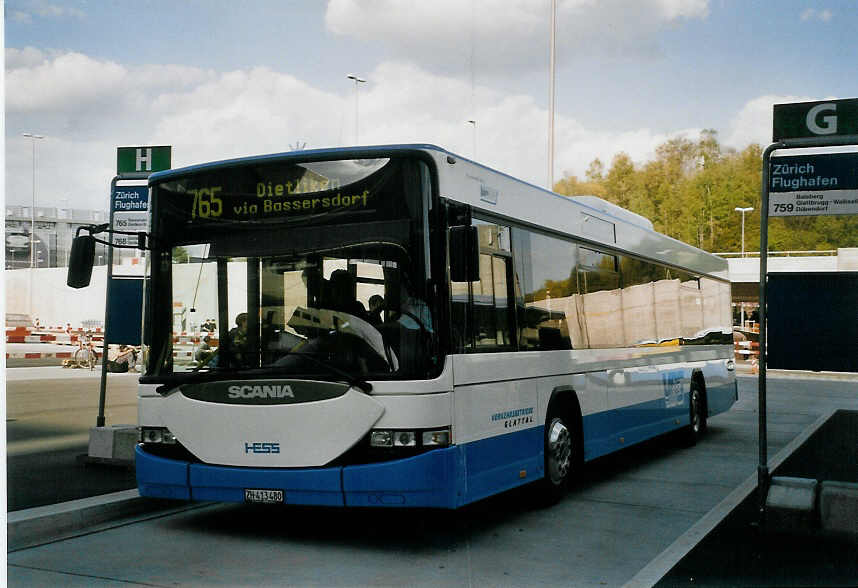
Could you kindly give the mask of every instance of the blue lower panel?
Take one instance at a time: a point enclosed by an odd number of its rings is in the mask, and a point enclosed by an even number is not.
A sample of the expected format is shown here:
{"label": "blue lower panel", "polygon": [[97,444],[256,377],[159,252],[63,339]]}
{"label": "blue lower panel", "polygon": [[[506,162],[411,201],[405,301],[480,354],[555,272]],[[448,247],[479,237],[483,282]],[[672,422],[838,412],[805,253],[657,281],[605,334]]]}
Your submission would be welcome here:
{"label": "blue lower panel", "polygon": [[436,450],[410,458],[388,462],[343,467],[343,486],[346,506],[378,506],[456,508],[461,503],[458,476],[461,448],[457,447]]}
{"label": "blue lower panel", "polygon": [[191,498],[188,482],[188,462],[179,461],[161,458],[144,452],[138,444],[135,450],[136,476],[140,495],[156,498],[187,500]]}
{"label": "blue lower panel", "polygon": [[689,423],[688,397],[686,393],[681,404],[667,409],[663,398],[639,404],[583,416],[583,428],[585,447],[585,460],[590,460],[671,431]]}
{"label": "blue lower panel", "polygon": [[710,416],[718,414],[727,411],[738,400],[737,381],[717,387],[707,387],[707,401]]}
{"label": "blue lower panel", "polygon": [[543,452],[544,426],[539,426],[520,431],[469,443],[463,446],[466,471],[466,482],[465,503],[469,503],[506,490],[540,479],[544,476],[544,459]]}
{"label": "blue lower panel", "polygon": [[244,502],[244,488],[275,489],[284,490],[285,502],[291,504],[330,506],[343,506],[343,498],[340,481],[341,468],[298,469],[248,468],[191,464],[189,475],[192,500],[211,501]]}

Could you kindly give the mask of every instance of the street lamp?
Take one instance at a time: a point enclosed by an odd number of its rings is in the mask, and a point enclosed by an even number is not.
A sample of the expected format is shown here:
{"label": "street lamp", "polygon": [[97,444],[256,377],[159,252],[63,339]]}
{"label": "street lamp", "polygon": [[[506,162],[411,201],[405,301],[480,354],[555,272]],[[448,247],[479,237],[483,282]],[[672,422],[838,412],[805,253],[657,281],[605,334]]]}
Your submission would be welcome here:
{"label": "street lamp", "polygon": [[548,141],[548,190],[553,191],[554,175],[554,161],[555,149],[554,124],[555,112],[556,44],[555,40],[556,24],[556,0],[552,0],[551,5],[550,31],[549,82],[549,118]]}
{"label": "street lamp", "polygon": [[28,308],[32,319],[33,313],[33,273],[36,261],[35,254],[35,217],[36,195],[36,141],[46,138],[44,136],[32,133],[22,133],[22,136],[31,139],[32,147],[32,192],[31,215],[30,246],[29,296]]}
{"label": "street lamp", "polygon": [[476,130],[477,120],[467,120],[466,122],[473,126],[473,147],[472,156],[474,160],[476,160],[477,154],[476,143],[477,139],[476,134]]}
{"label": "street lamp", "polygon": [[[754,207],[735,207],[734,210],[742,214],[741,237],[741,254],[744,259],[745,253],[745,238],[744,234],[745,230],[745,213],[753,211]],[[745,311],[745,302],[740,302],[740,320],[741,328],[744,329]]]}
{"label": "street lamp", "polygon": [[355,81],[355,145],[359,144],[359,128],[358,124],[359,118],[359,108],[358,95],[359,97],[358,87],[360,83],[365,83],[367,80],[361,78],[354,74],[348,74],[347,78]]}
{"label": "street lamp", "polygon": [[36,195],[36,151],[35,149],[36,141],[46,138],[41,135],[30,133],[22,133],[23,136],[31,139],[32,147],[32,195],[31,218],[30,253],[30,267],[35,267],[35,217]]}
{"label": "street lamp", "polygon": [[753,211],[755,209],[752,207],[744,207],[746,208],[739,207],[735,207],[734,210],[742,214],[741,237],[741,254],[743,258],[745,255],[745,235],[744,237],[745,229],[745,213]]}

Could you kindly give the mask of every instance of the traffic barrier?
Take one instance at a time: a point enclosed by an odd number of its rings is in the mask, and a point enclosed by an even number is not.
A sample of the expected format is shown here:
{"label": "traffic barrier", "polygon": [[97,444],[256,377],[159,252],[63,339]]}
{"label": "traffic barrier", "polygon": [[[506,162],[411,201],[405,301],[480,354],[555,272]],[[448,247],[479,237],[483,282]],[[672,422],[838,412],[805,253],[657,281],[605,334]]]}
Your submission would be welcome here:
{"label": "traffic barrier", "polygon": [[6,352],[6,359],[50,359],[54,358],[61,359],[69,359],[73,356],[73,352],[51,352],[47,353],[33,352]]}

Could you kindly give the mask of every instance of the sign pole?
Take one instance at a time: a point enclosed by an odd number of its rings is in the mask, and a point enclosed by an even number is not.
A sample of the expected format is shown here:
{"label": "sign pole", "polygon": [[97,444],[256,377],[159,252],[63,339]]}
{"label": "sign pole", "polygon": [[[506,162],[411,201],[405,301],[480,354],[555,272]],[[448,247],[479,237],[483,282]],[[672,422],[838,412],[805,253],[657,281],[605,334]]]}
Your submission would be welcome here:
{"label": "sign pole", "polygon": [[[807,205],[794,194],[795,204],[776,203],[770,212],[771,166],[772,155],[776,150],[816,147],[850,146],[858,144],[858,99],[773,105],[773,143],[766,148],[762,157],[760,226],[759,343],[758,403],[759,435],[758,493],[760,517],[764,515],[770,480],[767,451],[767,389],[766,385],[767,355],[766,349],[767,327],[766,297],[767,279],[768,216],[816,215],[823,214],[815,210],[815,205]],[[789,176],[813,175],[813,169],[813,165],[786,169]],[[828,189],[842,189],[840,178],[833,184],[820,178],[812,179]],[[835,208],[835,214],[856,214],[848,205],[842,208]],[[819,186],[813,185],[817,197],[823,196]],[[810,187],[811,181],[805,176],[804,184]],[[806,190],[799,178],[799,187]],[[802,211],[802,207],[813,210]]]}
{"label": "sign pole", "polygon": [[766,295],[767,267],[769,192],[770,162],[771,154],[778,149],[783,148],[784,144],[779,142],[773,144],[766,148],[762,157],[760,225],[760,253],[759,320],[758,411],[759,464],[758,469],[758,490],[760,502],[760,513],[764,511],[765,504],[769,483],[769,474],[767,462],[767,424],[766,353]]}
{"label": "sign pole", "polygon": [[[108,358],[109,342],[108,338],[109,304],[105,303],[104,333],[102,351],[101,373],[99,393],[99,404],[96,427],[105,427],[105,413]],[[110,187],[111,201],[109,221],[110,228],[114,227],[114,205],[112,201],[116,190],[118,181],[123,180],[147,180],[149,173],[128,172],[117,175],[112,179]],[[111,300],[111,289],[113,274],[113,241],[111,237],[108,242],[107,263],[106,301]]]}

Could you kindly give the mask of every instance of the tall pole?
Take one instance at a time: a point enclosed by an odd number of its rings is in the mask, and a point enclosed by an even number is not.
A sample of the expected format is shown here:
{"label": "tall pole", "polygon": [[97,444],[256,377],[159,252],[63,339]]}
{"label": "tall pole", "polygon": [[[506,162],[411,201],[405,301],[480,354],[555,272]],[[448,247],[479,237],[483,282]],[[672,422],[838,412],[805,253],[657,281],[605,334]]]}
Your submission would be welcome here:
{"label": "tall pole", "polygon": [[476,120],[469,120],[465,121],[473,126],[472,137],[473,144],[472,151],[472,158],[476,161],[477,155],[477,145],[476,124]]}
{"label": "tall pole", "polygon": [[364,83],[367,81],[354,74],[348,74],[346,78],[354,80],[355,84],[355,145],[359,145],[359,94],[358,87],[360,83]]}
{"label": "tall pole", "polygon": [[551,5],[550,48],[549,96],[548,168],[548,189],[553,191],[554,177],[554,155],[555,151],[554,140],[555,93],[555,67],[556,63],[555,54],[556,8],[556,0],[552,0]]}
{"label": "tall pole", "polygon": [[741,256],[745,258],[745,212],[751,212],[755,209],[752,207],[735,207],[734,210],[741,213],[742,217],[741,226]]}
{"label": "tall pole", "polygon": [[28,311],[32,319],[33,311],[33,291],[34,287],[33,283],[34,279],[33,274],[36,260],[35,253],[35,218],[36,196],[36,141],[46,138],[44,136],[32,133],[22,133],[22,136],[29,138],[32,144],[32,191],[31,214],[30,247],[30,259]]}

